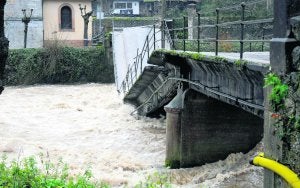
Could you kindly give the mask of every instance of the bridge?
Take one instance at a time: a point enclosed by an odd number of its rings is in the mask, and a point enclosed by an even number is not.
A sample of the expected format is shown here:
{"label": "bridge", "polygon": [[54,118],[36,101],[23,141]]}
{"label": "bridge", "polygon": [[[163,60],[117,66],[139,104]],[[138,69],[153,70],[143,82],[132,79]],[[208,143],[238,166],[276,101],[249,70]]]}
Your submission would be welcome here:
{"label": "bridge", "polygon": [[[246,14],[256,5],[267,1],[257,1],[251,3],[216,9],[213,21],[203,13],[196,13],[191,6],[188,17],[164,20],[157,24],[148,26],[129,28],[115,28],[113,35],[113,43],[115,54],[116,82],[118,90],[124,97],[125,102],[132,104],[136,107],[134,112],[143,115],[152,115],[165,110],[167,119],[167,137],[166,164],[172,168],[189,167],[216,161],[226,158],[230,153],[239,152],[246,152],[252,149],[262,138],[264,134],[269,143],[273,141],[279,142],[274,136],[269,134],[274,129],[269,127],[270,123],[270,104],[265,99],[270,91],[264,91],[264,77],[271,70],[270,59],[276,59],[285,62],[282,58],[286,58],[288,53],[298,44],[294,39],[282,35],[282,40],[273,39],[279,37],[277,32],[273,37],[273,21],[278,30],[282,23],[279,19],[275,20],[271,17],[254,19]],[[222,17],[222,12],[237,11],[240,16],[239,20],[232,20],[232,18]],[[277,44],[277,50],[285,44],[292,46],[286,51],[279,51],[283,57],[279,58],[274,49]],[[277,60],[272,69],[279,73],[286,71],[286,67],[279,65]],[[269,57],[270,43],[273,43],[273,57]],[[266,150],[273,154],[276,149],[266,146]],[[287,6],[277,2],[277,6],[275,2],[274,7]],[[264,123],[269,133],[263,131]],[[282,16],[278,13],[274,18]]]}

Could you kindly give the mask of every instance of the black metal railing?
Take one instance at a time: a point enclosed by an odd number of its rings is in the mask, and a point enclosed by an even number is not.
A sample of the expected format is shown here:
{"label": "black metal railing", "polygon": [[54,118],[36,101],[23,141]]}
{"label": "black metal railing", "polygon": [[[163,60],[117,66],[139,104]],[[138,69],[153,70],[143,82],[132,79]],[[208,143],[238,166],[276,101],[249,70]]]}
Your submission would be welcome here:
{"label": "black metal railing", "polygon": [[[221,8],[216,8],[214,21],[210,16],[209,22],[207,17],[204,17],[205,13],[197,12],[196,23],[192,26],[187,26],[187,17],[177,18],[173,19],[173,28],[169,29],[172,37],[173,44],[172,46],[174,50],[193,51],[202,52],[200,51],[214,52],[217,57],[221,51],[231,52],[236,52],[240,53],[240,59],[243,59],[243,53],[247,51],[263,51],[268,50],[265,45],[269,43],[272,36],[272,32],[273,18],[265,18],[255,19],[247,17],[246,16],[247,5],[253,5],[253,2],[248,4],[244,3],[238,6],[236,6]],[[233,8],[239,10],[240,16],[239,20],[227,20],[222,22],[221,16],[222,12],[230,10],[228,9]],[[235,37],[222,37],[222,33],[221,30],[227,29],[226,34],[230,35],[232,33],[227,33],[230,30],[235,27],[234,32]],[[231,49],[221,49],[220,44],[229,43],[235,44]],[[187,36],[188,29],[196,33],[192,38]],[[250,26],[255,27],[247,32],[247,30]],[[260,43],[260,47],[257,47],[257,43]],[[238,51],[236,46],[238,42]],[[214,47],[210,46],[214,43]],[[256,33],[253,34],[254,29]],[[214,32],[215,36],[212,36]],[[259,1],[258,3],[264,1]]]}
{"label": "black metal railing", "polygon": [[[196,24],[188,27],[188,17],[184,16],[180,18],[175,18],[171,20],[164,20],[159,23],[161,24],[154,24],[146,37],[144,44],[141,50],[137,49],[137,54],[132,65],[128,69],[126,77],[118,90],[127,93],[131,87],[138,78],[141,75],[149,57],[152,52],[160,48],[166,48],[167,43],[170,49],[177,50],[201,52],[214,52],[217,57],[220,52],[238,52],[242,60],[244,52],[250,51],[264,51],[268,50],[268,45],[272,36],[273,18],[265,18],[253,19],[257,16],[246,16],[252,6],[266,1],[254,1],[256,2],[244,3],[237,5],[215,9],[214,18],[205,16],[205,13],[198,12],[196,16],[192,20],[196,20]],[[222,13],[226,13],[233,8],[241,17],[236,16],[233,18],[221,17]],[[189,36],[189,30],[193,32],[196,31],[196,35],[192,37]],[[223,36],[222,29],[226,31],[226,34],[231,36],[229,37]],[[224,44],[232,43],[233,47],[229,47]],[[232,33],[227,31],[233,30]],[[253,28],[249,28],[251,25]]]}
{"label": "black metal railing", "polygon": [[103,27],[98,34],[94,34],[94,36],[92,38],[92,45],[98,45],[98,43],[103,43],[103,42],[105,38],[105,28]]}
{"label": "black metal railing", "polygon": [[146,37],[145,41],[141,50],[137,48],[137,54],[133,62],[128,69],[125,79],[122,82],[120,87],[118,88],[119,92],[123,92],[124,94],[129,91],[129,90],[134,83],[142,73],[143,71],[144,66],[146,66],[148,60],[152,52],[156,49],[161,48],[161,44],[158,43],[161,41],[158,36],[161,32],[161,28],[160,30],[158,25],[153,25]]}

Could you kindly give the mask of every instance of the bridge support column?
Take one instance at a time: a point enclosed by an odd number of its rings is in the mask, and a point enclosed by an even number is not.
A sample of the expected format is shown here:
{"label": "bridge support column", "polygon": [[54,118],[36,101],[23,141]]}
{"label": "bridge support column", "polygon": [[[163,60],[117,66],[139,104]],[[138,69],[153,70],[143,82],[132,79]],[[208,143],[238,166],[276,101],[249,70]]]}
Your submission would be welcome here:
{"label": "bridge support column", "polygon": [[181,89],[178,89],[176,97],[166,106],[164,108],[167,113],[166,124],[166,158],[165,162],[166,166],[168,166],[172,168],[179,168],[180,166],[180,154],[181,132],[181,119],[182,105],[183,93]]}
{"label": "bridge support column", "polygon": [[[262,138],[263,130],[263,119],[248,113],[238,108],[213,99],[199,93],[193,90],[188,90],[181,97],[181,103],[176,98],[166,106],[167,116],[167,155],[166,162],[171,168],[182,167],[192,167],[224,159],[231,153],[242,152],[247,152],[253,148]],[[175,105],[173,104],[180,104],[182,105]]]}

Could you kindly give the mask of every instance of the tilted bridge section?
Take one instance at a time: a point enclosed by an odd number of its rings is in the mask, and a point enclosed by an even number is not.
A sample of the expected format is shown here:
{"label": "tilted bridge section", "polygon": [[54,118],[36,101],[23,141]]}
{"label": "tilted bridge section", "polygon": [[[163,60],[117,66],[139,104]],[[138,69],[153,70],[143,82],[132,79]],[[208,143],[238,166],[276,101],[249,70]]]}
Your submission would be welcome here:
{"label": "tilted bridge section", "polygon": [[[220,8],[216,12],[216,22],[212,24],[201,24],[201,14],[196,15],[198,20],[197,25],[187,25],[188,18],[182,18],[184,27],[176,28],[174,20],[165,20],[156,25],[121,29],[116,29],[113,35],[114,41],[114,51],[121,52],[120,47],[124,46],[119,36],[129,34],[137,38],[143,33],[144,39],[134,51],[136,56],[117,58],[121,56],[115,54],[116,79],[118,91],[124,95],[124,101],[136,106],[136,112],[142,115],[150,115],[164,109],[167,113],[167,147],[166,164],[172,167],[187,167],[216,161],[224,158],[229,154],[235,152],[246,152],[253,148],[262,138],[263,130],[264,98],[264,75],[269,71],[269,61],[268,44],[272,35],[267,34],[272,26],[272,19],[245,20],[246,3],[240,6],[242,16],[240,20],[220,23]],[[221,27],[231,27],[238,24],[239,29],[231,37],[238,35],[239,39],[222,39]],[[254,37],[246,33],[247,26],[257,24],[262,28],[262,35]],[[221,46],[225,43],[233,43],[232,51],[228,52]],[[205,38],[205,35],[212,34],[205,29],[214,29],[215,38]],[[208,44],[214,47],[214,52],[199,52],[204,47],[209,50]],[[134,43],[131,39],[128,44],[132,45]],[[132,62],[124,65],[124,59],[128,62]],[[261,44],[254,48],[253,44]],[[197,30],[196,34],[189,34]],[[251,34],[256,28],[250,30]],[[238,44],[238,50],[236,50],[236,44]],[[123,50],[127,49],[126,44]]]}

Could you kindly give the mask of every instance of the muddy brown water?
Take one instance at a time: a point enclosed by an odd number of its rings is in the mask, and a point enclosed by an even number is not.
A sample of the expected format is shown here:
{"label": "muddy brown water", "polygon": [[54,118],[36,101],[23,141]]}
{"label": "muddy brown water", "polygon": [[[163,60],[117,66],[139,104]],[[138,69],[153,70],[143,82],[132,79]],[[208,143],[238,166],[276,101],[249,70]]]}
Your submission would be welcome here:
{"label": "muddy brown water", "polygon": [[56,162],[61,158],[69,165],[72,174],[83,172],[87,167],[92,169],[94,179],[107,182],[116,187],[132,187],[150,175],[157,171],[168,175],[174,187],[241,187],[245,188],[262,187],[263,172],[260,168],[249,165],[248,161],[262,148],[261,144],[247,154],[238,153],[229,155],[227,159],[198,167],[183,169],[175,169],[171,170],[164,167],[165,149],[165,117],[158,119],[130,116],[133,107],[122,103],[121,97],[117,94],[115,86],[111,84],[84,84],[82,85],[41,85],[25,87],[7,87],[0,97],[0,155],[6,154],[9,160],[48,153],[51,161]]}

